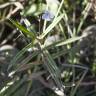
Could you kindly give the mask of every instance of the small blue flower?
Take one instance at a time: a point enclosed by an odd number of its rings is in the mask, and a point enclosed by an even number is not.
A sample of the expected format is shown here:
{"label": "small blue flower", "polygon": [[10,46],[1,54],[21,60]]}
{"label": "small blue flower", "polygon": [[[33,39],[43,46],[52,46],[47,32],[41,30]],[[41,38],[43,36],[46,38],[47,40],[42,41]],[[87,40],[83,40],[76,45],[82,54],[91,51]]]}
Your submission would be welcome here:
{"label": "small blue flower", "polygon": [[54,15],[49,11],[45,11],[43,15],[42,14],[42,19],[46,20],[47,21],[51,21],[54,17]]}

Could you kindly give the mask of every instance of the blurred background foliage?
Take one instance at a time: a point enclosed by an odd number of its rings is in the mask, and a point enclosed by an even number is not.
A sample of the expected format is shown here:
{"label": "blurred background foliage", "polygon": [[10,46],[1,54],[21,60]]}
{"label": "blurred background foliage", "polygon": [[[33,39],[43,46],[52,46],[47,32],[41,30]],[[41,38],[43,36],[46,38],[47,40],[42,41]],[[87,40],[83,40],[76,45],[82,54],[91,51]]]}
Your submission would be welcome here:
{"label": "blurred background foliage", "polygon": [[[0,0],[0,96],[82,96],[96,96],[96,23],[96,0],[53,0],[53,4],[51,0]],[[51,13],[46,14],[45,10],[49,11],[50,8]],[[52,18],[51,16],[55,14]]]}

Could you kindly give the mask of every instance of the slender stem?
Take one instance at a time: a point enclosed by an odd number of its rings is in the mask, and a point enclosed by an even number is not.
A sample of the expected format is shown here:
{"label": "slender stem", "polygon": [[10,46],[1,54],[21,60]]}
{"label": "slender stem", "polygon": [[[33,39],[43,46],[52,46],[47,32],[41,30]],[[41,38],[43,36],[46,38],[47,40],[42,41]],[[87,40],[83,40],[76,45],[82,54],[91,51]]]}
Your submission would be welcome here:
{"label": "slender stem", "polygon": [[82,11],[83,17],[82,19],[81,17],[81,21],[79,25],[77,31],[77,35],[80,31],[82,26],[83,26],[84,22],[87,17],[89,12],[92,7],[92,3],[90,2],[88,2],[83,12]]}
{"label": "slender stem", "polygon": [[43,31],[44,32],[46,30],[46,26],[47,22],[48,21],[44,20]]}
{"label": "slender stem", "polygon": [[55,16],[53,22],[55,20],[60,12],[61,9],[63,5],[64,0],[62,0],[59,7],[57,12]]}

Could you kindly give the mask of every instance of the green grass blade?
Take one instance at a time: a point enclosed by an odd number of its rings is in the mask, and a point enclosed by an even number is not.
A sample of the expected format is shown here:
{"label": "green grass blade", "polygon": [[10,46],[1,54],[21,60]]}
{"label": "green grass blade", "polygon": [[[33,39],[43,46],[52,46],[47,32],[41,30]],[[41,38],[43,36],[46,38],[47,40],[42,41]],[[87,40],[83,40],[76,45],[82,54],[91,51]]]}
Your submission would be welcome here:
{"label": "green grass blade", "polygon": [[15,64],[23,55],[27,50],[28,49],[32,47],[32,43],[31,43],[26,46],[19,52],[17,54],[10,63],[9,68],[8,66],[8,71],[14,64],[15,66]]}
{"label": "green grass blade", "polygon": [[9,19],[15,26],[25,34],[31,38],[32,38],[33,41],[35,38],[35,34],[34,33],[29,31],[17,21],[15,21],[11,19]]}
{"label": "green grass blade", "polygon": [[[21,85],[27,80],[27,77],[26,76],[24,77],[18,81],[14,82],[15,83],[9,86],[8,87],[4,92],[0,93],[0,96],[14,96],[12,94],[16,92]],[[6,87],[7,87],[7,86],[6,85]]]}
{"label": "green grass blade", "polygon": [[87,18],[88,14],[91,9],[93,5],[92,3],[88,2],[85,8],[82,13],[83,15],[83,17],[81,17],[81,20],[79,25],[77,29],[77,35],[79,33],[84,23],[86,18]]}
{"label": "green grass blade", "polygon": [[[41,52],[35,51],[37,52],[34,52],[19,63],[21,64],[16,67],[15,68],[14,70],[18,71],[19,70],[24,66],[28,66],[28,64],[29,61],[34,57],[40,53]],[[32,65],[32,64],[33,63],[29,64],[29,66],[33,66]],[[36,63],[35,65],[37,65]],[[34,66],[34,63],[33,64]],[[30,68],[31,68],[32,67],[30,67]]]}
{"label": "green grass blade", "polygon": [[76,86],[73,90],[73,91],[69,93],[71,93],[70,96],[75,96],[77,90],[80,84],[84,78],[88,71],[89,70],[85,70],[83,74],[78,82]]}
{"label": "green grass blade", "polygon": [[59,7],[54,19],[55,20],[60,12],[61,9],[63,5],[64,0],[62,0]]}
{"label": "green grass blade", "polygon": [[[46,57],[45,64],[47,62],[46,67],[47,67],[49,72],[50,72],[51,75],[58,87],[59,88],[61,89],[62,87],[62,83],[60,79],[60,71],[55,62],[47,50],[45,50],[44,53],[45,56],[43,57]],[[46,60],[47,60],[48,61],[46,61]]]}
{"label": "green grass blade", "polygon": [[73,37],[69,39],[63,41],[57,44],[56,46],[61,46],[74,42],[83,38],[87,35],[86,34],[81,36],[75,37]]}

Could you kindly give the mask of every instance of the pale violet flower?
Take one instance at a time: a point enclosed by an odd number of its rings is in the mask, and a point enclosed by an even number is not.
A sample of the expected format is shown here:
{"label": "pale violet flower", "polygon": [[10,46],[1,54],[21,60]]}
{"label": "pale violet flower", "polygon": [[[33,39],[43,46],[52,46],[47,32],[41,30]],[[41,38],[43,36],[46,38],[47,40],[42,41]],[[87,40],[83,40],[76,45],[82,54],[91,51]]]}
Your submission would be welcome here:
{"label": "pale violet flower", "polygon": [[47,21],[51,21],[54,17],[54,13],[53,15],[50,11],[45,11],[42,16],[42,20],[43,19]]}
{"label": "pale violet flower", "polygon": [[47,21],[51,21],[54,17],[57,12],[58,8],[58,7],[60,3],[58,0],[46,0],[47,6],[46,5],[47,9],[42,16],[42,20],[43,19]]}

